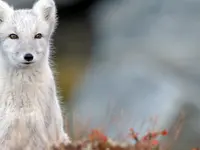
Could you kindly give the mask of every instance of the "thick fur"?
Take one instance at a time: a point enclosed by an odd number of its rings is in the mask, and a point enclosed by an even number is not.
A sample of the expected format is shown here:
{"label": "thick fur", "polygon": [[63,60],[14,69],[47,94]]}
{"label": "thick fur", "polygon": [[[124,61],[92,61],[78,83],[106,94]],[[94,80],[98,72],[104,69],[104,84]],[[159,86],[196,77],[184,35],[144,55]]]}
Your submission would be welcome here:
{"label": "thick fur", "polygon": [[[48,150],[52,143],[59,145],[62,142],[66,143],[70,142],[68,135],[64,132],[63,125],[63,120],[57,94],[54,77],[49,63],[50,53],[51,37],[55,29],[57,21],[56,16],[56,8],[53,0],[40,0],[34,4],[33,9],[27,9],[15,10],[5,2],[0,0],[0,149],[5,150]],[[32,64],[24,64],[24,54],[31,53],[34,57]],[[13,39],[9,38],[9,34],[14,34],[18,35],[18,39]],[[37,33],[42,33],[42,39],[35,39],[34,37]]]}

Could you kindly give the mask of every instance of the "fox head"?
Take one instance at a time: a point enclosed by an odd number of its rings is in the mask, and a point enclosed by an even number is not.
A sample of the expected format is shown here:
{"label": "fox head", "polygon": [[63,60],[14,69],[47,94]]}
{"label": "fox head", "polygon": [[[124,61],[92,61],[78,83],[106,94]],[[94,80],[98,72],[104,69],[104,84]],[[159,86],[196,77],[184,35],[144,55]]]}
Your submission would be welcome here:
{"label": "fox head", "polygon": [[30,67],[37,66],[43,63],[48,62],[50,52],[50,45],[51,37],[54,31],[57,24],[57,19],[55,2],[52,0],[39,0],[35,3],[31,9],[18,9],[16,10],[7,3],[1,0],[0,1],[0,56],[8,67],[28,68]]}

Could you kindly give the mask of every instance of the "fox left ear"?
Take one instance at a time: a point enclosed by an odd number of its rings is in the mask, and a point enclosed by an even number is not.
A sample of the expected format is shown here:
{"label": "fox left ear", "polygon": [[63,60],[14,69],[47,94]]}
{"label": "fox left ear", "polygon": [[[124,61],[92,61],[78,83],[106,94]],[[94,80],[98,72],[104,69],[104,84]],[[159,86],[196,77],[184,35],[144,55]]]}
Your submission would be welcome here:
{"label": "fox left ear", "polygon": [[4,1],[0,0],[0,23],[3,22],[12,15],[14,11],[13,7],[9,6],[8,3],[7,3]]}
{"label": "fox left ear", "polygon": [[49,23],[56,23],[57,19],[56,5],[55,4],[54,0],[38,0],[33,6],[32,11],[33,9],[33,12]]}

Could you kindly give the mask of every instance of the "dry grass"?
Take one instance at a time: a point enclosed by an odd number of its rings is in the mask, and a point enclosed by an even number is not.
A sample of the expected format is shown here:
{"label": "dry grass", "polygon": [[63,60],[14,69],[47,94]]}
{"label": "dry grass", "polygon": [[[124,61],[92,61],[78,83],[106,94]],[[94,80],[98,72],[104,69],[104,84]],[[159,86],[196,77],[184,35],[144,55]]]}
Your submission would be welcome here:
{"label": "dry grass", "polygon": [[[81,139],[75,141],[68,145],[65,145],[61,144],[59,148],[52,148],[52,150],[170,150],[173,145],[173,144],[177,139],[180,133],[183,123],[184,117],[182,114],[173,125],[172,128],[167,131],[166,129],[159,131],[149,132],[141,138],[139,140],[138,135],[139,134],[135,132],[133,128],[131,128],[128,134],[129,138],[131,138],[135,143],[135,144],[128,142],[113,141],[113,140],[108,137],[101,131],[97,129],[91,131],[88,135]],[[168,138],[162,142],[157,139],[161,136],[166,136],[170,138]],[[193,150],[199,150],[194,148]],[[79,134],[81,133],[80,131]]]}
{"label": "dry grass", "polygon": [[63,144],[58,148],[53,148],[53,150],[81,150],[85,149],[92,150],[116,150],[150,150],[154,149],[157,150],[160,148],[160,144],[158,140],[157,139],[158,136],[164,136],[168,134],[169,133],[165,130],[158,132],[154,132],[152,133],[150,132],[142,138],[140,139],[138,138],[137,133],[135,133],[133,129],[130,129],[130,133],[129,134],[130,138],[131,138],[136,141],[136,144],[134,144],[122,142],[113,141],[110,139],[100,131],[98,130],[92,130],[92,131],[88,136],[87,138],[70,144],[65,146]]}

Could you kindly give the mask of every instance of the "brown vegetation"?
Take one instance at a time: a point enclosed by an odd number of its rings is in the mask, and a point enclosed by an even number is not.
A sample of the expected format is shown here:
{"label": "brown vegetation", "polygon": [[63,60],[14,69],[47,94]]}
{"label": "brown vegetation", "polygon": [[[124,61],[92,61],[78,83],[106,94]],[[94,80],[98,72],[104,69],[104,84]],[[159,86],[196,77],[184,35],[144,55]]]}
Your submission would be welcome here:
{"label": "brown vegetation", "polygon": [[[86,137],[84,139],[75,141],[70,144],[66,145],[61,144],[59,148],[52,148],[52,150],[169,150],[178,137],[179,134],[183,124],[183,117],[182,115],[169,131],[165,129],[161,131],[148,132],[148,133],[141,138],[139,140],[138,135],[139,134],[135,132],[133,128],[131,128],[128,135],[131,139],[135,141],[135,144],[131,143],[125,142],[114,141],[108,137],[101,131],[97,129],[91,131],[91,133]],[[170,138],[161,143],[162,142],[157,139],[161,136],[173,136],[173,138]]]}

